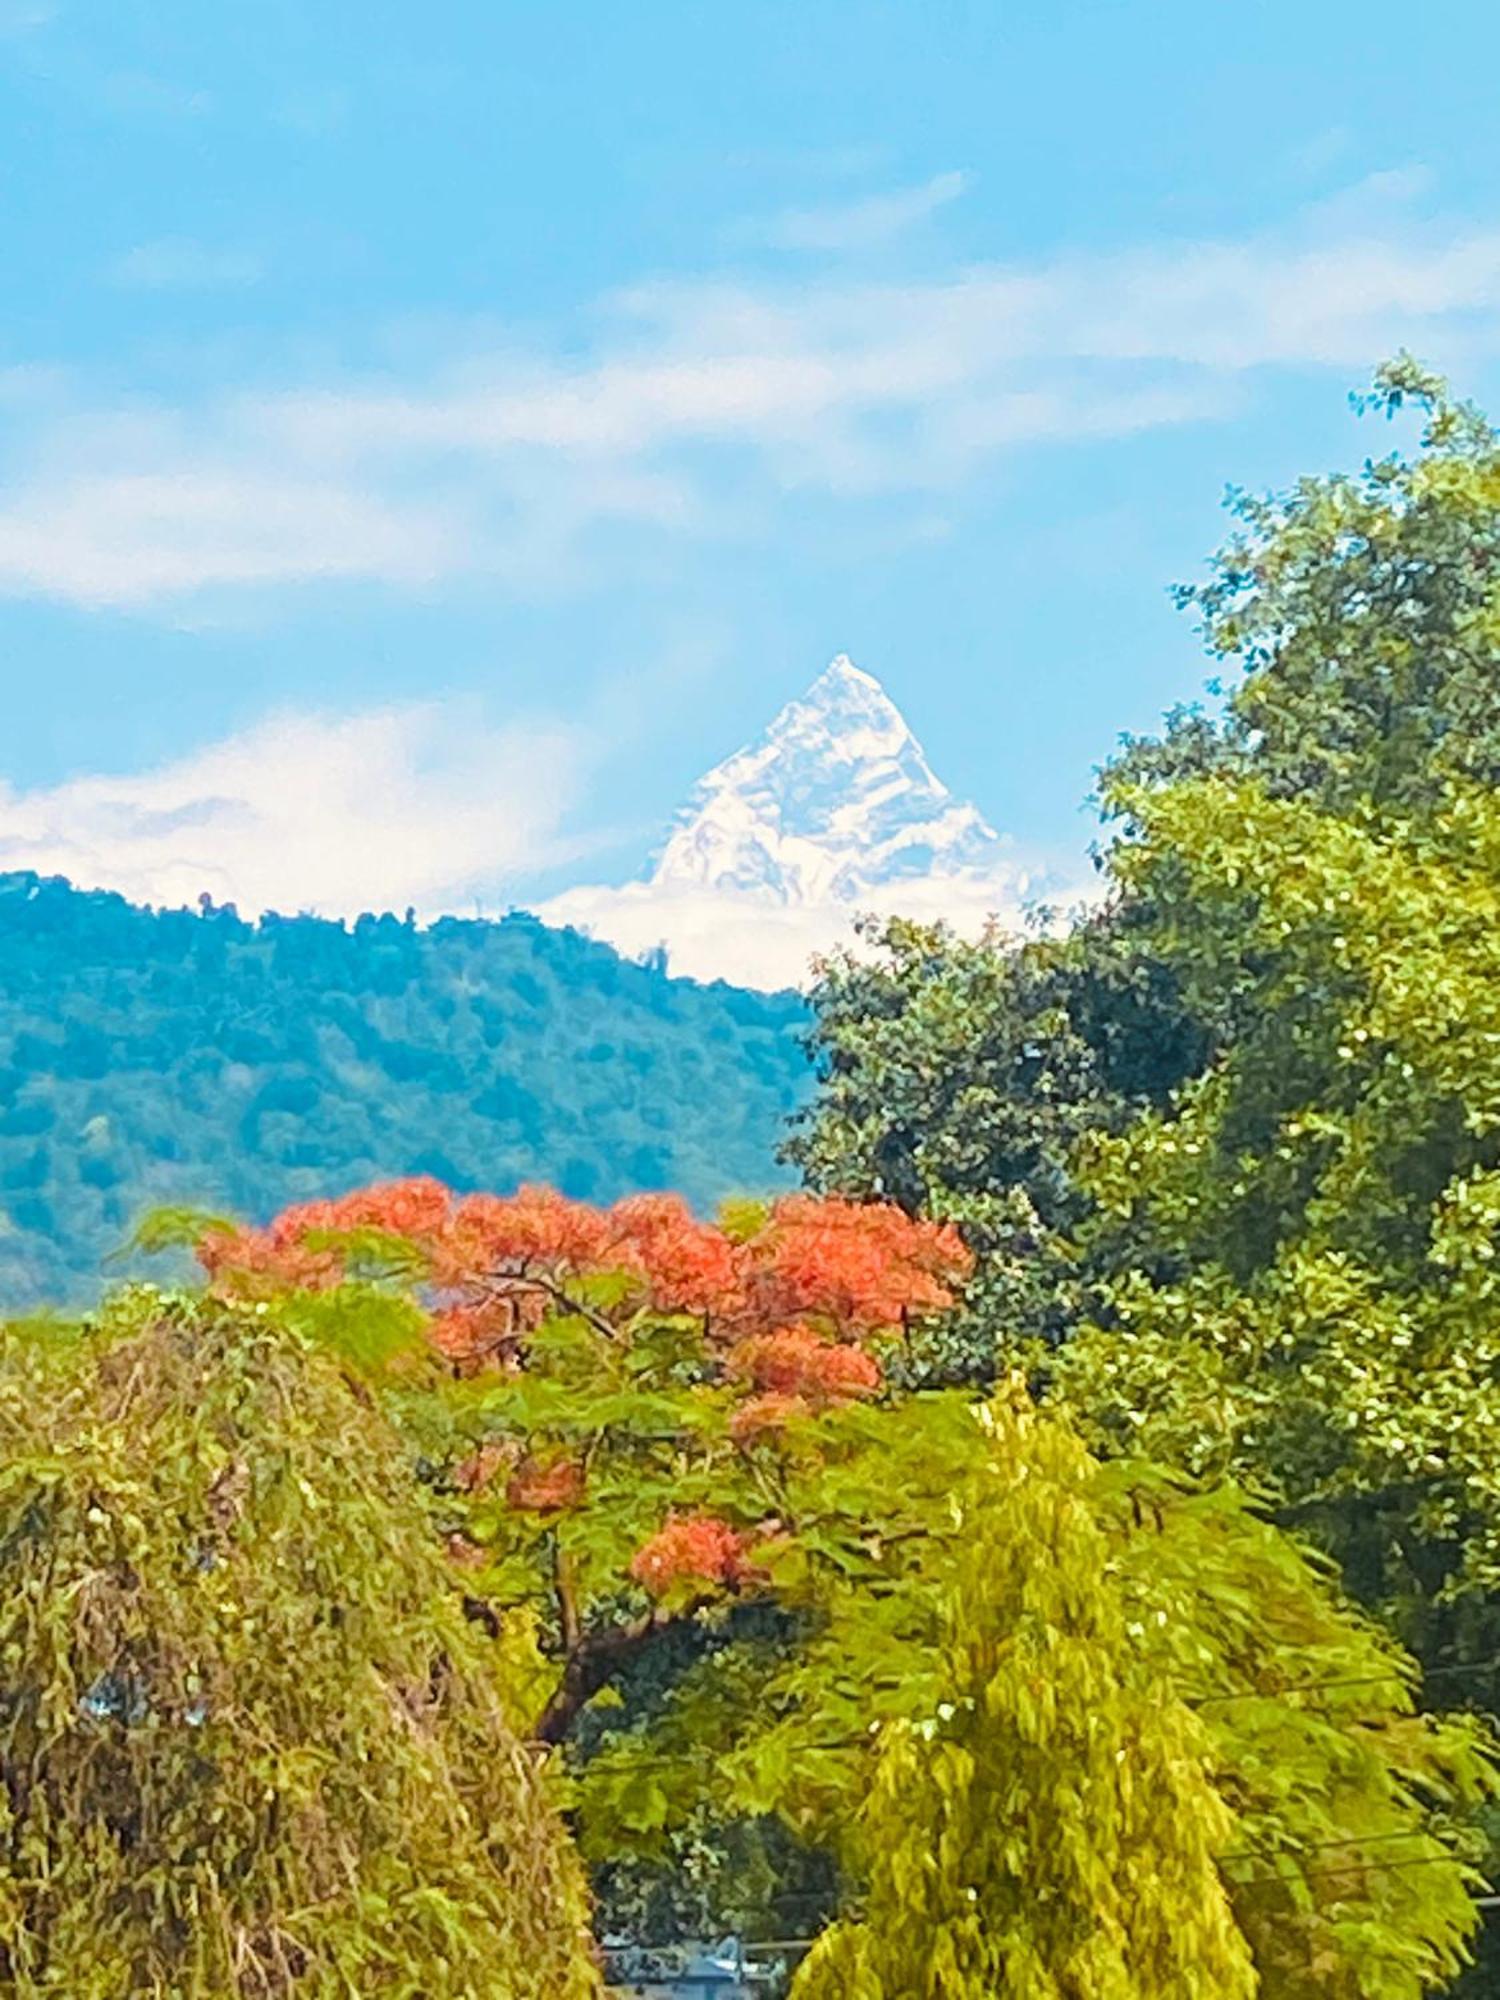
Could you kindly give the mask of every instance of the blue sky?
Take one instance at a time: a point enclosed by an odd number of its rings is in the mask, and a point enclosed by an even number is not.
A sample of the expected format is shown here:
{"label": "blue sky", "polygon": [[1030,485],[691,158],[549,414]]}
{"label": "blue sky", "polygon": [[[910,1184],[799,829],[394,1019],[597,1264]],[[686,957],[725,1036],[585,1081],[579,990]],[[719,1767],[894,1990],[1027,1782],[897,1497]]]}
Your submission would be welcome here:
{"label": "blue sky", "polygon": [[1216,542],[1225,481],[1275,485],[1388,442],[1349,417],[1344,394],[1402,340],[1500,401],[1500,126],[1492,113],[1500,24],[1483,1],[1350,5],[788,0],[753,5],[239,0],[0,0],[0,682],[0,865],[32,859],[163,893],[203,871],[253,901],[496,901],[629,874],[688,785],[843,649],[886,681],[944,777],[1030,852],[1068,856],[1090,836],[1079,804],[1111,740],[1197,690],[1208,668],[1165,594]]}

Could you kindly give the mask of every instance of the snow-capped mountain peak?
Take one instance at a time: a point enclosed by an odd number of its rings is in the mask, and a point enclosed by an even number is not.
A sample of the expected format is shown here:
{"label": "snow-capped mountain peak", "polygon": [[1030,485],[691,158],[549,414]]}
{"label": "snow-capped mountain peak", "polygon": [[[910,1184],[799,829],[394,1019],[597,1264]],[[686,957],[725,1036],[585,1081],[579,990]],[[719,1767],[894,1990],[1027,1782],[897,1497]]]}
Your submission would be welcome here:
{"label": "snow-capped mountain peak", "polygon": [[851,920],[858,914],[945,923],[969,937],[995,923],[1018,929],[1031,896],[1051,883],[1036,879],[972,804],[955,797],[934,773],[918,740],[878,680],[841,654],[760,736],[705,775],[674,821],[653,867],[624,885],[571,888],[543,907],[548,920],[589,928],[631,954],[665,947],[674,970],[702,979],[725,978],[762,989],[805,982],[817,955],[839,948],[862,950]]}
{"label": "snow-capped mountain peak", "polygon": [[877,679],[840,654],[801,697],[787,704],[760,737],[716,767],[700,781],[674,823],[649,881],[658,888],[724,891],[775,904],[858,903],[876,890],[910,879],[1016,876],[1007,846],[971,804],[955,799],[933,772],[914,733]]}

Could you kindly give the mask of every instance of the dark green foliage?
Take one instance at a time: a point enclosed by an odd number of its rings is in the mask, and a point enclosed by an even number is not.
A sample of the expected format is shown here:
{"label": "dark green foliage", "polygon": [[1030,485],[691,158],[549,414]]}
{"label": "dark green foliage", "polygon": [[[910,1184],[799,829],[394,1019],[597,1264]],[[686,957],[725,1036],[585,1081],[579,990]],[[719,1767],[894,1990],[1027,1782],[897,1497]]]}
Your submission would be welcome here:
{"label": "dark green foliage", "polygon": [[1157,785],[1206,774],[1257,779],[1273,797],[1298,798],[1341,813],[1364,803],[1409,812],[1434,807],[1448,778],[1500,785],[1500,677],[1496,673],[1496,592],[1500,558],[1500,440],[1478,410],[1452,399],[1444,383],[1404,355],[1381,369],[1358,407],[1394,414],[1410,402],[1426,414],[1422,453],[1369,461],[1359,474],[1304,479],[1284,496],[1235,495],[1236,531],[1213,561],[1207,583],[1178,591],[1179,602],[1198,611],[1212,653],[1242,670],[1218,726],[1191,707],[1174,713],[1163,739],[1129,743],[1109,774],[1112,785]]}
{"label": "dark green foliage", "polygon": [[311,918],[268,917],[253,927],[228,910],[146,912],[112,896],[18,873],[0,877],[0,1307],[84,1299],[96,1292],[99,1268],[148,1208],[185,1200],[260,1218],[288,1202],[388,1176],[427,1171],[456,1186],[501,1189],[535,1178],[595,1200],[669,1184],[705,1206],[725,1193],[775,1182],[774,1147],[783,1121],[806,1091],[802,1002],[667,977],[584,938],[517,915],[498,923],[444,920],[425,932],[388,917],[363,917],[352,928]]}
{"label": "dark green foliage", "polygon": [[[914,1002],[904,964],[865,984],[840,966],[817,997],[826,1081],[797,1157],[823,1188],[864,1187],[873,1162],[906,1145],[908,1078],[927,1090],[920,1158],[936,1165],[914,1198],[967,1223],[971,1191],[967,1131],[1008,1133],[998,1191],[1031,1214],[1041,1293],[1004,1244],[984,1248],[998,1345],[1038,1332],[1064,1337],[1055,1356],[1028,1347],[1034,1381],[1068,1398],[1098,1445],[1248,1482],[1338,1560],[1346,1586],[1408,1642],[1431,1677],[1426,1699],[1500,1713],[1495,1286],[1500,1130],[1495,1078],[1500,786],[1500,438],[1406,357],[1381,370],[1367,406],[1425,412],[1420,450],[1235,506],[1236,529],[1203,585],[1179,594],[1201,616],[1211,652],[1239,671],[1218,715],[1181,710],[1158,741],[1129,743],[1105,775],[1104,802],[1118,829],[1107,913],[1064,946],[994,952],[980,979],[951,940],[928,948],[931,993]],[[1129,1064],[1153,1047],[1134,997],[1154,990],[1183,1027],[1181,1071],[1108,1082],[1081,1054],[1112,1021]],[[1131,965],[1131,1014],[1108,989],[1093,1028],[1035,972],[1078,951]],[[1500,1991],[1500,1938],[1489,1936],[1468,1992]]]}
{"label": "dark green foliage", "polygon": [[812,994],[816,1022],[809,1038],[821,1088],[783,1152],[817,1191],[895,1200],[910,1213],[958,1223],[979,1260],[966,1311],[913,1346],[910,1364],[921,1379],[987,1381],[1021,1342],[1063,1340],[1092,1296],[1088,1269],[1073,1255],[1072,1238],[1090,1208],[1072,1162],[1084,1134],[1121,1130],[1134,1115],[1162,1104],[1205,1060],[1208,1037],[1180,999],[1176,974],[1140,944],[1135,912],[1127,906],[1081,924],[1068,938],[962,940],[944,929],[894,920],[878,930],[879,954],[835,953]]}
{"label": "dark green foliage", "polygon": [[263,1314],[144,1298],[124,1302],[102,1329],[70,1338],[11,1330],[0,1345],[0,1987],[18,2000],[339,2000],[355,1994],[394,2000],[584,2000],[595,1991],[579,1871],[534,1757],[511,1733],[483,1640],[465,1618],[395,1433],[336,1361]]}

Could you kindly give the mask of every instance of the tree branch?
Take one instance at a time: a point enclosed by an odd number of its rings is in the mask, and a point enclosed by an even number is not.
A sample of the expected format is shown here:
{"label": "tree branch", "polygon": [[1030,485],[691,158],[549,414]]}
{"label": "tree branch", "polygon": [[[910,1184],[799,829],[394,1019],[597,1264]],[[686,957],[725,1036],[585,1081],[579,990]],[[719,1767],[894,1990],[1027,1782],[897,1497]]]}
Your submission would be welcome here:
{"label": "tree branch", "polygon": [[524,1263],[518,1270],[491,1273],[488,1286],[491,1296],[510,1297],[519,1289],[528,1289],[541,1294],[571,1314],[584,1318],[602,1337],[613,1342],[617,1337],[617,1330],[605,1316],[583,1302],[572,1297],[562,1285],[544,1275],[532,1272]]}
{"label": "tree branch", "polygon": [[554,1746],[567,1738],[586,1704],[605,1684],[619,1665],[643,1648],[660,1627],[657,1611],[653,1610],[622,1626],[606,1628],[578,1638],[565,1657],[562,1678],[546,1705],[534,1731],[535,1740]]}

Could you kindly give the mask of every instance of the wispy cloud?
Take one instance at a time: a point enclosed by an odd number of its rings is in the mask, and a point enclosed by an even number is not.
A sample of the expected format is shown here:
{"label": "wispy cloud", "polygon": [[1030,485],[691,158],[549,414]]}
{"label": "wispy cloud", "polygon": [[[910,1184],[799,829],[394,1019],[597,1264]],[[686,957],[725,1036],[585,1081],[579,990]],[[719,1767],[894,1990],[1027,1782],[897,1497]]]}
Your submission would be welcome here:
{"label": "wispy cloud", "polygon": [[0,511],[0,589],[14,595],[39,595],[86,605],[132,606],[209,589],[357,578],[419,586],[474,560],[466,529],[430,506],[406,506],[317,475],[315,470],[210,460],[162,463],[160,469],[94,473],[31,484],[18,504]]}
{"label": "wispy cloud", "polygon": [[649,283],[602,302],[569,356],[488,346],[435,366],[158,405],[62,409],[51,377],[28,425],[22,396],[12,397],[8,478],[0,509],[0,592],[133,607],[206,592],[351,578],[416,589],[459,575],[486,575],[515,590],[555,587],[600,571],[599,550],[705,534],[755,534],[788,489],[845,509],[895,495],[950,504],[995,461],[1014,451],[1210,419],[1238,406],[1262,369],[1334,368],[1350,379],[1401,343],[1450,361],[1500,352],[1500,227],[1452,226],[1409,214],[1422,183],[1408,171],[1364,184],[1274,233],[1012,264],[982,263],[923,280],[852,279],[840,267],[794,283],[760,276]]}
{"label": "wispy cloud", "polygon": [[815,252],[854,252],[884,245],[932,216],[938,210],[961,197],[970,180],[964,172],[952,171],[937,175],[920,185],[845,203],[789,210],[753,232],[774,247]]}
{"label": "wispy cloud", "polygon": [[176,906],[205,894],[255,912],[268,908],[349,916],[365,909],[463,909],[482,896],[492,913],[507,881],[576,853],[559,830],[579,791],[590,750],[577,733],[546,723],[495,728],[459,704],[402,705],[343,717],[288,712],[143,775],[82,777],[47,789],[14,792],[0,782],[0,868],[62,873],[80,885],[114,888],[136,900]]}
{"label": "wispy cloud", "polygon": [[0,0],[0,38],[24,35],[35,31],[51,23],[59,14],[59,7],[50,0]]}
{"label": "wispy cloud", "polygon": [[243,288],[257,283],[263,275],[263,261],[247,251],[216,247],[183,237],[169,237],[142,243],[122,254],[110,264],[106,274],[112,283],[126,288],[146,290],[211,290]]}

